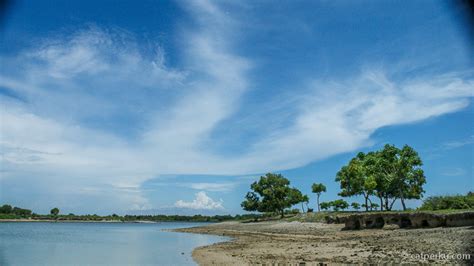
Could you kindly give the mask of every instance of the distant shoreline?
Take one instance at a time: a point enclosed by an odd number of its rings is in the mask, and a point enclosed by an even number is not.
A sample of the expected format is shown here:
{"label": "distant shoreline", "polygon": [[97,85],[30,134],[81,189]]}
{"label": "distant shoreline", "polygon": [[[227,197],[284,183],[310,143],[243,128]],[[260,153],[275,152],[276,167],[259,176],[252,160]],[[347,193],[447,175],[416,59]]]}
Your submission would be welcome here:
{"label": "distant shoreline", "polygon": [[[20,223],[30,222],[34,223],[38,222],[59,223],[157,223],[159,222],[149,221],[130,221],[110,220],[63,220],[43,219],[0,219],[0,223],[5,222],[22,222]],[[165,222],[167,221],[162,221]]]}

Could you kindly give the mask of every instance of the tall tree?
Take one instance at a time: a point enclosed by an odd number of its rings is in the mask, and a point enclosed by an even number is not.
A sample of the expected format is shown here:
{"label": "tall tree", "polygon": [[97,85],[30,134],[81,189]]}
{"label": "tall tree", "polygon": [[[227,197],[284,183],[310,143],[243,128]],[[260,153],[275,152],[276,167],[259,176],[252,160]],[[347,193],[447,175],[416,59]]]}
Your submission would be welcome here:
{"label": "tall tree", "polygon": [[405,145],[401,150],[393,145],[387,145],[378,153],[379,161],[379,176],[383,181],[381,190],[385,200],[385,210],[391,210],[396,200],[400,198],[403,210],[406,210],[405,199],[420,199],[424,193],[423,186],[426,182],[426,178],[422,169],[422,161],[417,152],[412,147]]}
{"label": "tall tree", "polygon": [[364,207],[368,210],[377,205],[372,203],[369,196],[374,195],[380,199],[380,210],[384,210],[390,211],[397,199],[400,199],[403,209],[406,210],[405,199],[420,199],[424,193],[423,186],[426,182],[426,178],[422,169],[421,170],[422,162],[418,154],[414,149],[407,145],[400,149],[392,145],[387,144],[379,151],[364,153],[360,153],[338,172],[335,180],[339,182],[342,190],[339,195],[344,196],[348,196],[363,195],[365,199]]}
{"label": "tall tree", "polygon": [[342,167],[340,171],[336,174],[336,181],[340,183],[340,187],[342,191],[339,194],[340,196],[347,197],[359,195],[363,195],[365,201],[365,205],[366,211],[368,211],[369,201],[371,204],[370,196],[373,195],[376,186],[376,182],[373,176],[369,175],[369,171],[367,171],[366,162],[366,154],[359,152],[357,156],[350,161],[348,165]]}
{"label": "tall tree", "polygon": [[318,212],[320,212],[320,201],[319,203],[321,193],[326,192],[326,186],[324,184],[320,183],[313,183],[312,186],[312,192],[317,194],[317,202]]}
{"label": "tall tree", "polygon": [[265,176],[261,176],[259,181],[252,183],[251,188],[252,191],[247,193],[244,200],[241,205],[245,211],[272,212],[279,213],[284,218],[284,210],[300,202],[304,199],[301,193],[298,189],[290,187],[290,181],[279,174],[267,173]]}
{"label": "tall tree", "polygon": [[303,213],[305,212],[304,209],[304,205],[302,204],[306,204],[307,210],[308,212],[309,207],[308,209],[309,197],[307,195],[303,195],[301,201],[301,205]]}
{"label": "tall tree", "polygon": [[405,199],[420,199],[423,195],[424,191],[423,186],[426,182],[426,178],[424,172],[421,168],[423,164],[421,159],[416,151],[412,147],[405,145],[399,152],[398,161],[396,171],[395,185],[397,189],[395,193],[400,199],[402,204],[403,210],[407,210],[406,209]]}

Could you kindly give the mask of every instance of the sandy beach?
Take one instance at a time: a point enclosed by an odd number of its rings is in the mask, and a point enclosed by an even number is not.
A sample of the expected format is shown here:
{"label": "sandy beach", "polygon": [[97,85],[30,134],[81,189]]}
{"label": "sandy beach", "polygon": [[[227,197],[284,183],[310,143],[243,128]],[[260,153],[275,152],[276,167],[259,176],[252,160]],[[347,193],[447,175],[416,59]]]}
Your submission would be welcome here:
{"label": "sandy beach", "polygon": [[[331,264],[390,263],[420,263],[463,264],[472,265],[474,249],[474,227],[439,228],[421,229],[400,229],[390,228],[352,231],[342,230],[343,225],[335,224],[273,221],[252,223],[227,222],[191,228],[176,230],[182,232],[222,235],[232,237],[232,241],[196,248],[193,253],[193,258],[201,265],[242,265],[269,264],[316,265],[320,263]],[[458,254],[470,254],[471,259],[453,258],[446,257]],[[438,257],[426,258],[420,258],[419,255],[430,255]]]}

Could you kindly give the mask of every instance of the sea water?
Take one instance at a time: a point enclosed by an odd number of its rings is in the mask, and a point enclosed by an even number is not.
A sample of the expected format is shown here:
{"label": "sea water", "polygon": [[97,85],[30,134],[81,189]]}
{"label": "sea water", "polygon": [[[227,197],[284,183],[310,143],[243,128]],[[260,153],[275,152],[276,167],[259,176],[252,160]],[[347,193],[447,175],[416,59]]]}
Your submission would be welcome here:
{"label": "sea water", "polygon": [[196,247],[227,240],[227,238],[217,236],[171,232],[165,230],[169,229],[189,227],[203,224],[191,223],[120,223],[62,223],[32,222],[9,222],[0,224],[0,265],[4,266],[13,265],[158,265],[196,265],[191,256],[192,250]]}

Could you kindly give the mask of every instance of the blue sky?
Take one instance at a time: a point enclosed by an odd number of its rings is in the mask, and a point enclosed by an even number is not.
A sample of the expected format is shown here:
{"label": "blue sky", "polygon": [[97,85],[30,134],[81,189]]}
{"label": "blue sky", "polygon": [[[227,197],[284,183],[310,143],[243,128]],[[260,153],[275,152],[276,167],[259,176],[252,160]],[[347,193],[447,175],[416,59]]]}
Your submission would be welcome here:
{"label": "blue sky", "polygon": [[[309,189],[313,182],[324,182],[329,189],[322,200],[338,199],[338,184],[334,182],[335,173],[358,152],[378,149],[387,143],[412,146],[421,154],[427,179],[425,196],[461,193],[474,190],[474,109],[472,105],[474,78],[472,51],[456,10],[442,1],[248,1],[18,1],[12,4],[1,27],[0,58],[0,146],[1,152],[0,201],[29,208],[41,213],[58,206],[65,213],[153,213],[206,214],[241,213],[240,204],[251,183],[265,172],[279,172],[288,177],[293,185],[310,195],[312,206],[316,202]],[[409,207],[418,207],[419,201],[411,201]],[[362,201],[356,197],[348,201]]]}

